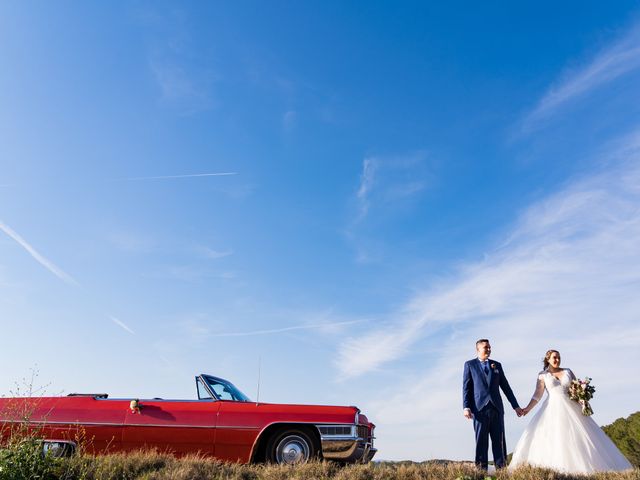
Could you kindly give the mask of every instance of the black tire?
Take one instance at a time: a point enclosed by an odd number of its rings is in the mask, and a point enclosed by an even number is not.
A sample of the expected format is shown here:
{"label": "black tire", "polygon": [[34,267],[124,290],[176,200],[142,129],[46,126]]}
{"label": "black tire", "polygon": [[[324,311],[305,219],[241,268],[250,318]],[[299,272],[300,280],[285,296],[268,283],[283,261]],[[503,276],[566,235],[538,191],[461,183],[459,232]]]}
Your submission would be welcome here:
{"label": "black tire", "polygon": [[310,433],[303,429],[292,428],[275,432],[269,439],[266,446],[266,458],[268,462],[279,464],[296,464],[305,463],[310,460],[318,457],[318,448]]}

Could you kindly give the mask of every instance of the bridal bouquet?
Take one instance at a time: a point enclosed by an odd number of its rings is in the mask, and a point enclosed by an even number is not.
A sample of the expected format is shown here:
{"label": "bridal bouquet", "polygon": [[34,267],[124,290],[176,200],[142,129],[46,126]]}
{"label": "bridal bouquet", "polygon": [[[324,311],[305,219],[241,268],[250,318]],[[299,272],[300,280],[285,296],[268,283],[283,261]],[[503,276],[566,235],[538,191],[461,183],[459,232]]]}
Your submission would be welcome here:
{"label": "bridal bouquet", "polygon": [[589,416],[593,414],[593,411],[589,403],[592,398],[596,388],[590,384],[592,379],[586,376],[584,380],[577,379],[572,381],[568,391],[569,398],[574,401],[578,402],[581,406],[583,415]]}

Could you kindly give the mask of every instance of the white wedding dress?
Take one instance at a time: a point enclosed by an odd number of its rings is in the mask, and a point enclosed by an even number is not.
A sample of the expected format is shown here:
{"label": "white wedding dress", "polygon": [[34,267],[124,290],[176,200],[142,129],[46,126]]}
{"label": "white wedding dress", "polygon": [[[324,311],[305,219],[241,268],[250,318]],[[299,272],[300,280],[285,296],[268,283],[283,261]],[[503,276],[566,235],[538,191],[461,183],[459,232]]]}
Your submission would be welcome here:
{"label": "white wedding dress", "polygon": [[625,470],[633,467],[615,445],[591,417],[582,415],[580,404],[569,399],[567,392],[572,381],[575,377],[570,369],[564,369],[559,380],[546,370],[539,374],[536,389],[533,398],[539,401],[546,389],[548,395],[524,431],[516,446],[509,466],[510,470],[524,464],[552,469],[566,473],[582,473],[587,474],[600,471]]}

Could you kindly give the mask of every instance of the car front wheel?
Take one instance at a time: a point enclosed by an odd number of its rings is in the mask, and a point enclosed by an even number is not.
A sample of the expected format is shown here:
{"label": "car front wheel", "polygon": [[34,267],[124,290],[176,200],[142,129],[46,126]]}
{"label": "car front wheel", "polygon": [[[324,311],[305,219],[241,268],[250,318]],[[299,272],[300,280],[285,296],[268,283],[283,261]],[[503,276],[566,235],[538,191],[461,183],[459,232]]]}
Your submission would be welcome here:
{"label": "car front wheel", "polygon": [[309,434],[302,430],[292,429],[279,432],[271,437],[267,445],[267,457],[269,461],[279,464],[295,464],[304,463],[317,456],[318,452],[314,442]]}

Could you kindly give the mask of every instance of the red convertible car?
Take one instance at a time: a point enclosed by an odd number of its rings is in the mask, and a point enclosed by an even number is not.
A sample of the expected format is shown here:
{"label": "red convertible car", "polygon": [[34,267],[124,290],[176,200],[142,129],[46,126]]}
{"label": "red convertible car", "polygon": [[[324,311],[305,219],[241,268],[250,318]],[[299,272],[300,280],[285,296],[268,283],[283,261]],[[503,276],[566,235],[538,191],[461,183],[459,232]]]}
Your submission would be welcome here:
{"label": "red convertible car", "polygon": [[178,455],[198,453],[226,461],[251,462],[300,463],[316,457],[343,462],[366,462],[372,459],[377,450],[373,448],[374,426],[355,406],[322,406],[275,404],[253,402],[228,381],[205,373],[195,377],[198,400],[130,399],[110,399],[107,394],[71,394],[61,397],[0,398],[0,428],[3,439],[25,428],[43,438],[43,448],[57,456],[73,454],[78,446],[91,453],[107,453],[152,448]]}

